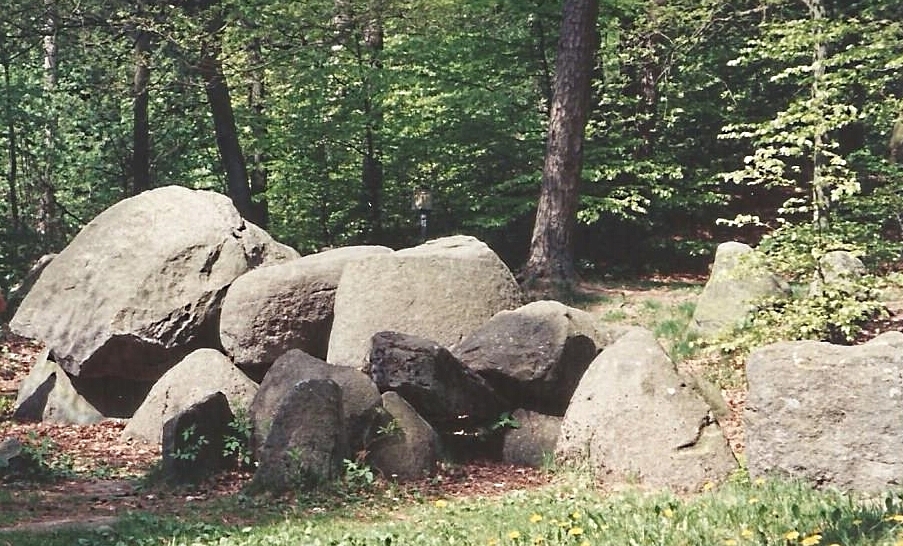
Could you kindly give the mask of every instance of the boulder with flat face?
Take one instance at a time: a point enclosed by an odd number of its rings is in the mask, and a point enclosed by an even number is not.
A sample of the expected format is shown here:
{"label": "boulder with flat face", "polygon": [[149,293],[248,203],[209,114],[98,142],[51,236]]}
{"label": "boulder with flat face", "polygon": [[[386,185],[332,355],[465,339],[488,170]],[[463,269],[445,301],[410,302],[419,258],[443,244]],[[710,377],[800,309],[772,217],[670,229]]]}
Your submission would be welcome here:
{"label": "boulder with flat face", "polygon": [[375,255],[391,253],[391,249],[378,246],[362,246],[334,249],[252,270],[237,278],[228,289],[223,303],[219,326],[220,339],[226,352],[239,367],[260,375],[281,355],[291,349],[300,349],[317,358],[325,359],[332,327],[335,292],[346,264]]}
{"label": "boulder with flat face", "polygon": [[333,364],[362,367],[367,357],[371,335],[381,331],[396,331],[431,339],[443,346],[452,346],[474,331],[499,311],[518,307],[522,302],[522,294],[512,274],[495,253],[484,243],[472,237],[454,236],[430,241],[422,245],[348,264],[341,278],[335,297],[335,315],[326,359]]}
{"label": "boulder with flat face", "polygon": [[781,342],[754,350],[748,357],[746,366],[749,391],[744,413],[747,461],[751,477],[775,474],[808,480],[815,484],[872,493],[903,485],[903,332],[887,332],[862,345],[844,346],[812,341]]}
{"label": "boulder with flat face", "polygon": [[20,335],[44,341],[56,362],[71,375],[82,377],[118,377],[134,380],[155,380],[183,356],[200,347],[218,347],[216,323],[226,288],[239,276],[258,266],[299,255],[295,251],[274,241],[260,228],[242,220],[228,197],[212,192],[169,186],[148,191],[113,205],[85,226],[66,248],[49,263],[22,302],[9,326]]}

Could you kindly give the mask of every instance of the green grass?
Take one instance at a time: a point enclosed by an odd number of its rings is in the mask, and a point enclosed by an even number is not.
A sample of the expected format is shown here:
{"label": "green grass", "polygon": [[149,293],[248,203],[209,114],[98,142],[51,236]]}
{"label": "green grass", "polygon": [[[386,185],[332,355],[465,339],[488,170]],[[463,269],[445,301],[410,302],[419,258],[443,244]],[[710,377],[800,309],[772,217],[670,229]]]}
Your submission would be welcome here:
{"label": "green grass", "polygon": [[903,545],[903,495],[891,493],[868,502],[834,491],[817,491],[797,482],[736,480],[704,492],[686,496],[633,489],[607,494],[595,488],[588,479],[563,472],[558,484],[529,491],[515,491],[500,497],[429,499],[395,498],[396,489],[388,488],[368,500],[335,504],[327,499],[319,504],[314,500],[283,506],[281,514],[274,518],[275,508],[240,497],[227,508],[252,518],[256,510],[262,511],[260,520],[231,525],[204,522],[187,514],[177,518],[134,514],[125,518],[120,524],[95,531],[67,532],[48,534],[0,534],[0,542],[21,546],[90,545],[249,546],[280,545],[385,546],[390,545],[493,545],[504,546],[545,544],[604,545],[801,545],[828,544],[891,546]]}

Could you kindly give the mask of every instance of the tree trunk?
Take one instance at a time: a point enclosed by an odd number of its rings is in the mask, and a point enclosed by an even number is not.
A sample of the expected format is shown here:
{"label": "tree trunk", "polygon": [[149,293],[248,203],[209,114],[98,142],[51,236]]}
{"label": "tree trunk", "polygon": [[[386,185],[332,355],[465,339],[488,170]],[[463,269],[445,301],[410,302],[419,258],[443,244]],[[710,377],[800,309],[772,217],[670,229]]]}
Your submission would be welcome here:
{"label": "tree trunk", "polygon": [[133,79],[134,102],[133,107],[133,153],[132,162],[133,184],[131,190],[132,194],[136,195],[151,188],[150,163],[150,144],[148,110],[150,71],[148,60],[150,53],[150,34],[140,28],[135,31],[134,49],[135,61],[135,69]]}
{"label": "tree trunk", "polygon": [[[20,229],[20,219],[17,182],[18,172],[17,139],[17,133],[13,117],[12,98],[12,91],[9,59],[4,59],[3,66],[4,83],[5,91],[4,112],[7,120],[8,158],[7,180],[8,184],[7,198],[10,208],[9,225],[13,234],[17,234]],[[14,253],[10,258],[14,262],[16,258]],[[13,253],[17,246],[12,245]]]}
{"label": "tree trunk", "polygon": [[[824,135],[817,121],[813,140],[812,163],[812,180],[813,222],[818,229],[824,231],[829,228],[831,204],[830,195],[831,189],[823,174],[824,168]],[[811,96],[815,105],[820,105],[824,92],[821,87],[825,76],[825,60],[827,53],[827,48],[821,36],[821,26],[825,18],[825,7],[822,0],[802,0],[809,10],[811,19],[816,28],[817,38],[813,55]]]}
{"label": "tree trunk", "polygon": [[541,188],[529,256],[520,278],[527,289],[541,291],[569,289],[576,279],[573,258],[573,239],[579,195],[579,185],[583,159],[583,142],[589,107],[594,54],[598,45],[596,22],[598,11],[598,0],[566,0],[563,9],[563,16],[557,56],[553,98]]}
{"label": "tree trunk", "polygon": [[265,106],[265,89],[261,42],[260,38],[255,38],[248,47],[248,51],[250,66],[250,80],[248,88],[248,105],[254,113],[254,120],[252,124],[252,134],[254,141],[254,147],[251,154],[250,187],[251,199],[258,225],[266,230],[269,218],[266,194],[268,185],[268,172],[265,164],[266,158],[262,148],[267,132],[267,127],[264,110]]}
{"label": "tree trunk", "polygon": [[51,248],[61,232],[56,196],[53,178],[56,151],[57,115],[53,101],[58,82],[58,70],[57,17],[55,0],[45,0],[45,25],[42,43],[43,49],[43,91],[48,114],[44,127],[44,161],[40,178],[39,216],[37,230],[43,237],[45,246]]}
{"label": "tree trunk", "polygon": [[228,193],[242,217],[256,224],[260,222],[252,202],[246,165],[239,142],[229,90],[222,66],[221,30],[224,22],[221,15],[213,15],[207,28],[208,33],[203,44],[198,69],[205,84],[205,89],[214,123],[215,136],[222,166],[225,172]]}

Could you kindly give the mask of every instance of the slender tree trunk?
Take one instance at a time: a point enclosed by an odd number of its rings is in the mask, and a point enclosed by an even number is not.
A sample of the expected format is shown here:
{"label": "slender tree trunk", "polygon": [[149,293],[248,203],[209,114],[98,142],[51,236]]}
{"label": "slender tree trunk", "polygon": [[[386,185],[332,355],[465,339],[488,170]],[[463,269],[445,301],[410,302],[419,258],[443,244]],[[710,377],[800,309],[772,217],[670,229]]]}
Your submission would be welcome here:
{"label": "slender tree trunk", "polygon": [[596,27],[599,0],[565,0],[556,63],[553,98],[541,188],[529,257],[521,274],[522,281],[529,290],[567,289],[576,279],[573,261],[573,239],[579,195],[579,185],[583,159],[583,141],[590,104],[590,96],[594,54],[598,46]]}
{"label": "slender tree trunk", "polygon": [[242,217],[256,224],[260,222],[252,202],[247,171],[237,132],[230,94],[222,65],[221,33],[224,22],[220,14],[213,15],[207,28],[208,34],[202,47],[198,70],[205,84],[205,89],[214,123],[215,135],[222,166],[225,171],[228,193]]}
{"label": "slender tree trunk", "polygon": [[133,184],[131,189],[133,196],[151,188],[150,162],[150,144],[148,112],[150,72],[148,58],[150,54],[150,33],[140,29],[136,29],[134,45],[135,63],[135,69],[133,79],[133,92],[134,96],[133,113],[133,153],[132,162]]}
{"label": "slender tree trunk", "polygon": [[382,195],[384,179],[384,171],[378,147],[376,134],[382,123],[381,105],[376,103],[373,72],[382,69],[381,55],[383,48],[383,35],[384,31],[382,22],[383,0],[371,0],[367,19],[363,26],[364,62],[370,74],[364,79],[365,92],[364,107],[367,123],[364,136],[364,155],[362,163],[362,178],[363,194],[367,213],[368,235],[369,242],[374,243],[382,242]]}
{"label": "slender tree trunk", "polygon": [[[12,86],[10,70],[10,62],[8,58],[3,59],[3,71],[5,92],[4,111],[7,122],[8,157],[7,180],[8,184],[7,199],[10,208],[9,223],[13,235],[20,231],[20,218],[17,183],[18,179],[17,133],[13,116],[12,93]],[[12,248],[14,253],[16,248],[14,244]],[[15,255],[10,257],[15,260]]]}
{"label": "slender tree trunk", "polygon": [[57,115],[53,99],[58,83],[58,70],[57,17],[55,0],[44,0],[45,16],[45,24],[43,40],[43,89],[48,115],[44,128],[44,161],[40,178],[39,216],[37,230],[43,237],[46,245],[52,246],[60,231],[56,194],[53,179],[56,151]]}
{"label": "slender tree trunk", "polygon": [[[824,134],[817,121],[813,138],[812,172],[813,223],[822,231],[829,229],[831,204],[830,195],[830,187],[824,176]],[[824,93],[822,87],[825,74],[825,60],[827,53],[826,45],[822,39],[821,32],[821,27],[825,18],[825,7],[822,0],[803,0],[810,13],[810,17],[816,28],[817,38],[813,54],[812,79],[811,94],[814,105],[821,105]]]}
{"label": "slender tree trunk", "polygon": [[266,194],[268,185],[268,173],[265,162],[266,158],[262,148],[267,132],[267,125],[265,115],[265,89],[261,39],[255,38],[248,47],[249,60],[251,65],[249,71],[251,76],[248,88],[248,105],[254,113],[254,120],[252,124],[252,134],[254,141],[254,148],[251,153],[250,186],[251,199],[258,225],[263,228],[267,228],[269,218]]}

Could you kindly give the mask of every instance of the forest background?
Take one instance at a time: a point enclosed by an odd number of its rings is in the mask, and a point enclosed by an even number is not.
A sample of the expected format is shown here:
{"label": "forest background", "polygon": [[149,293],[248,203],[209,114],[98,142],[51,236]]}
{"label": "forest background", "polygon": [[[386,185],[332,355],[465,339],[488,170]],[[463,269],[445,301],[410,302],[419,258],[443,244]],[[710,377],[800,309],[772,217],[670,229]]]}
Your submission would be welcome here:
{"label": "forest background", "polygon": [[[93,216],[118,201],[156,186],[175,184],[230,194],[242,214],[303,253],[345,244],[411,245],[422,237],[411,199],[418,189],[432,192],[429,236],[463,232],[485,239],[515,270],[527,259],[542,175],[563,3],[540,0],[206,0],[113,2],[101,0],[0,0],[0,178],[5,186],[0,201],[0,290],[9,290],[41,254],[60,250]],[[854,250],[875,268],[899,263],[903,210],[903,4],[889,0],[600,0],[589,115],[583,149],[574,255],[580,273],[603,274],[704,271],[716,243],[734,238],[774,249],[792,248],[804,261],[836,249]]]}

